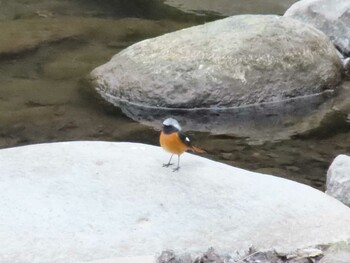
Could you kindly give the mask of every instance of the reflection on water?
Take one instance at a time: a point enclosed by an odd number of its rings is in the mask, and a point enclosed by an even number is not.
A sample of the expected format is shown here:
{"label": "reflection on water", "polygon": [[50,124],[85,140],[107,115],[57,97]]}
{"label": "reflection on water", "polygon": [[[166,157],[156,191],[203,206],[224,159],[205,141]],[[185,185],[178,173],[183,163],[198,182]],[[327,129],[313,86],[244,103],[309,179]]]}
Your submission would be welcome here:
{"label": "reflection on water", "polygon": [[[140,122],[160,129],[160,120],[170,117],[176,118],[179,122],[184,124],[188,130],[203,132],[209,132],[212,134],[231,134],[237,137],[244,137],[252,141],[274,141],[284,139],[288,139],[295,135],[305,134],[318,129],[322,129],[320,122],[329,118],[333,119],[334,111],[328,106],[335,102],[330,98],[335,95],[330,91],[324,91],[324,92],[312,95],[301,96],[281,101],[255,104],[244,106],[220,108],[176,108],[154,107],[137,104],[122,100],[108,93],[101,92],[101,96],[118,107],[129,117]],[[347,125],[344,117],[341,125]]]}
{"label": "reflection on water", "polygon": [[[89,89],[82,80],[92,69],[109,60],[111,56],[127,46],[137,41],[192,25],[198,20],[180,15],[170,7],[165,8],[160,5],[154,9],[148,5],[149,12],[143,17],[156,17],[155,10],[157,14],[166,15],[173,19],[157,21],[142,19],[143,11],[132,6],[132,1],[96,1],[78,0],[74,1],[50,0],[41,0],[29,5],[21,1],[1,1],[0,18],[0,29],[3,37],[10,24],[12,31],[7,35],[5,47],[4,40],[0,46],[0,148],[34,143],[71,140],[96,140],[129,141],[158,144],[158,130],[131,120],[119,110],[106,103]],[[207,157],[240,167],[290,178],[320,188],[324,186],[326,169],[337,154],[344,153],[350,149],[349,129],[342,129],[340,133],[331,130],[331,136],[320,138],[311,137],[277,142],[265,142],[257,145],[242,138],[236,138],[229,134],[215,135],[205,132],[189,132],[196,143],[208,151]],[[191,120],[198,117],[190,116],[181,122],[186,130],[191,129]],[[12,54],[4,56],[1,47],[12,50]],[[138,16],[139,19],[119,19],[125,16]],[[10,38],[11,35],[22,38],[20,42]],[[240,129],[240,124],[235,123],[232,129]],[[203,117],[201,125],[209,121]],[[133,3],[145,2],[145,0],[138,0]],[[159,116],[160,122],[163,116]]]}

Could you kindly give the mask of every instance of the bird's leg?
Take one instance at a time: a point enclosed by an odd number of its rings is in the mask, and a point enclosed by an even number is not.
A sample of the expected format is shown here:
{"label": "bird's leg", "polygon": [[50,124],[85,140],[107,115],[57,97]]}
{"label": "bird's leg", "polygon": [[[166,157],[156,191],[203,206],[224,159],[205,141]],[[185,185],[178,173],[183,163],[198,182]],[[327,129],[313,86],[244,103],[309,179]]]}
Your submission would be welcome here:
{"label": "bird's leg", "polygon": [[179,171],[180,167],[179,165],[180,161],[180,155],[178,155],[178,163],[177,167],[173,169],[173,172],[178,171]]}
{"label": "bird's leg", "polygon": [[172,163],[171,162],[173,155],[174,154],[172,154],[168,163],[167,164],[163,164],[163,167],[168,167],[174,164]]}

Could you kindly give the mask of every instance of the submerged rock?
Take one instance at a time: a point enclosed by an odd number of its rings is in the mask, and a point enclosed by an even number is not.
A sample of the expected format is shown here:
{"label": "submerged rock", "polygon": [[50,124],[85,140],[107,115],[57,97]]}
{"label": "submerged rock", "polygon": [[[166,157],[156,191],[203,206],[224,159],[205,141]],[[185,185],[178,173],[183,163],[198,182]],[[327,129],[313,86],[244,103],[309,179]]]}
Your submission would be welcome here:
{"label": "submerged rock", "polygon": [[0,150],[1,175],[0,180],[0,261],[17,262],[69,262],[94,261],[126,257],[153,256],[170,249],[179,254],[202,252],[213,246],[221,256],[254,247],[258,251],[274,249],[280,253],[285,253],[309,246],[346,240],[350,237],[350,209],[335,199],[308,186],[272,176],[247,171],[216,162],[190,154],[183,154],[181,170],[176,174],[161,165],[168,160],[168,154],[158,147],[140,144],[99,142],[69,142],[65,143],[44,144]]}
{"label": "submerged rock", "polygon": [[326,193],[341,201],[346,205],[350,207],[350,157],[346,155],[339,155],[334,160],[329,168],[327,175],[327,189]]}
{"label": "submerged rock", "polygon": [[289,126],[289,135],[311,128],[302,122],[302,118],[310,115],[324,103],[341,80],[342,66],[335,48],[325,35],[311,26],[285,17],[243,15],[228,18],[164,35],[134,44],[113,57],[110,62],[97,68],[91,73],[90,78],[97,91],[108,101],[122,108],[125,113],[136,120],[151,122],[172,115],[184,120],[194,120],[198,123],[186,124],[193,130],[222,131],[242,136],[258,136],[265,127],[270,135],[275,136],[279,129]]}
{"label": "submerged rock", "polygon": [[346,56],[350,56],[350,0],[303,0],[296,3],[287,10],[284,16],[294,18],[296,19],[312,25],[326,34],[332,41],[337,48]]}
{"label": "submerged rock", "polygon": [[42,18],[38,17],[8,21],[0,21],[0,31],[3,39],[0,43],[0,56],[14,55],[19,53],[33,50],[45,44],[59,42],[70,39],[71,40],[79,37],[81,41],[93,35],[94,39],[111,45],[123,43],[137,39],[156,36],[164,33],[182,28],[191,25],[184,23],[167,23],[160,21],[154,21],[131,18],[119,19],[108,19],[88,17],[59,16],[61,17],[52,17]]}
{"label": "submerged rock", "polygon": [[267,0],[263,1],[247,0],[234,1],[230,0],[165,0],[164,3],[171,6],[175,7],[185,12],[198,14],[199,15],[204,15],[209,13],[225,16],[235,15],[240,14],[283,14],[284,11],[298,0]]}
{"label": "submerged rock", "polygon": [[0,22],[0,31],[3,39],[0,43],[0,56],[11,55],[32,50],[44,44],[61,41],[65,39],[71,38],[81,34],[83,25],[74,23],[79,19],[65,18],[66,19],[47,18],[33,18],[31,19],[22,19]]}
{"label": "submerged rock", "polygon": [[26,18],[41,17],[45,18],[55,16],[68,15],[76,16],[81,16],[110,15],[111,13],[109,8],[109,10],[99,3],[92,1],[85,1],[55,0],[37,0],[31,1],[15,0],[7,1],[1,1],[0,17],[0,21],[11,20],[16,20]]}

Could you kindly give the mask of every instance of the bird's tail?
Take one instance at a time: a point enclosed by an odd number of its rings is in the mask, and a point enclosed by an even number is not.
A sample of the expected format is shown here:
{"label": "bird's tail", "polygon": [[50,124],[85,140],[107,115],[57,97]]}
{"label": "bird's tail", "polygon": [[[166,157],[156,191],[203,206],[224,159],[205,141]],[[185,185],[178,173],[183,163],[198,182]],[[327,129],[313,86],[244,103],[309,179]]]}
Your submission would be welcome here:
{"label": "bird's tail", "polygon": [[206,151],[200,148],[195,146],[192,146],[188,149],[195,153],[206,153]]}

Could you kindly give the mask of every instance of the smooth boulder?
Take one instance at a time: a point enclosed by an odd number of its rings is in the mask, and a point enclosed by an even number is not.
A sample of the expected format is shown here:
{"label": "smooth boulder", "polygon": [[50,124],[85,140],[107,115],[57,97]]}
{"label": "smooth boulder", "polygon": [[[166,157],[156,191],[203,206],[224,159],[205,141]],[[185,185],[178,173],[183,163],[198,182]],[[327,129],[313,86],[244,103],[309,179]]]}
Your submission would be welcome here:
{"label": "smooth boulder", "polygon": [[147,259],[169,249],[179,253],[192,253],[203,252],[212,247],[224,254],[247,249],[251,246],[259,250],[275,249],[281,253],[319,244],[332,243],[350,238],[350,209],[335,199],[308,186],[273,176],[251,172],[216,162],[190,154],[182,155],[180,172],[175,173],[169,168],[161,167],[170,156],[160,148],[143,144],[100,142],[68,142],[34,145],[0,150],[1,175],[0,180],[0,262],[80,262],[85,261],[104,262],[125,257],[138,257]]}
{"label": "smooth boulder", "polygon": [[350,0],[303,0],[296,3],[289,8],[284,15],[284,16],[293,18],[304,22],[314,26],[326,34],[332,41],[337,48],[346,56],[350,56]]}
{"label": "smooth boulder", "polygon": [[310,26],[292,19],[276,16],[263,16],[243,15],[231,17],[202,25],[181,30],[158,37],[142,41],[127,48],[116,55],[107,63],[92,71],[91,77],[98,91],[116,101],[126,101],[132,104],[138,104],[150,107],[183,108],[187,109],[196,108],[215,107],[220,108],[251,105],[256,103],[273,102],[300,96],[312,95],[323,91],[328,88],[334,88],[341,80],[341,64],[333,46],[324,34]]}
{"label": "smooth boulder", "polygon": [[261,134],[261,130],[303,124],[289,133],[296,133],[309,125],[302,123],[301,118],[308,116],[331,96],[342,78],[342,66],[335,48],[325,35],[313,27],[289,18],[269,15],[265,16],[243,15],[235,16],[198,26],[185,29],[134,44],[116,55],[107,63],[93,70],[90,75],[90,81],[103,98],[121,108],[128,116],[140,121],[157,121],[169,115],[189,120],[195,120],[199,123],[187,126],[195,130],[205,130],[211,132],[217,128],[224,127],[224,133],[228,130],[237,135],[246,136]]}
{"label": "smooth boulder", "polygon": [[346,205],[350,207],[350,156],[344,155],[338,155],[332,163],[327,173],[327,188],[326,193],[342,202]]}

